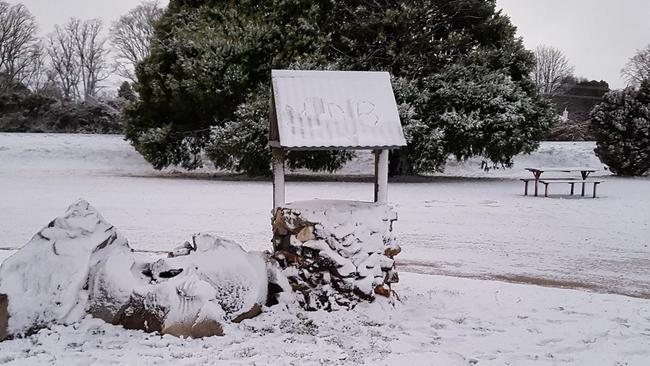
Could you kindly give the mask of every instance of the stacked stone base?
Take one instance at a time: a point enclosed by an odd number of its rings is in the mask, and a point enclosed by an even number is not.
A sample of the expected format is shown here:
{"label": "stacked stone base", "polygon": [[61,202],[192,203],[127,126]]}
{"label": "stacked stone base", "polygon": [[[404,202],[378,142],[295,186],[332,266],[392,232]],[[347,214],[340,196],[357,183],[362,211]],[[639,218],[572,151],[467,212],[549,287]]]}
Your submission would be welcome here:
{"label": "stacked stone base", "polygon": [[278,262],[293,289],[298,295],[298,301],[305,309],[312,310],[318,309],[333,310],[341,308],[351,309],[361,301],[372,301],[378,296],[391,297],[392,292],[391,285],[399,280],[394,261],[394,257],[401,251],[392,233],[392,227],[397,218],[396,213],[386,205],[353,201],[326,201],[317,200],[291,203],[275,210],[273,221],[273,233],[274,257]]}

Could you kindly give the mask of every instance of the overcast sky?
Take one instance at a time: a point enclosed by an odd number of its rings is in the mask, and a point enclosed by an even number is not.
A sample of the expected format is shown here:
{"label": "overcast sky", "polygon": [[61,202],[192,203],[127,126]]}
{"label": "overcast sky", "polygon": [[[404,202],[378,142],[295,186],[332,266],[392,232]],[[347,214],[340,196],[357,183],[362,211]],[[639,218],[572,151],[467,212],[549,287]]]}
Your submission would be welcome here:
{"label": "overcast sky", "polygon": [[[532,49],[541,43],[562,49],[575,67],[575,74],[591,79],[607,80],[613,88],[623,87],[623,82],[620,77],[620,70],[628,59],[636,50],[650,43],[650,0],[497,0],[498,4],[518,28],[518,34],[522,36],[527,47]],[[23,2],[38,19],[43,33],[50,32],[55,24],[63,23],[70,17],[88,18],[101,17],[109,23],[138,4],[140,0],[23,0]],[[160,4],[166,4],[168,0],[160,0]]]}

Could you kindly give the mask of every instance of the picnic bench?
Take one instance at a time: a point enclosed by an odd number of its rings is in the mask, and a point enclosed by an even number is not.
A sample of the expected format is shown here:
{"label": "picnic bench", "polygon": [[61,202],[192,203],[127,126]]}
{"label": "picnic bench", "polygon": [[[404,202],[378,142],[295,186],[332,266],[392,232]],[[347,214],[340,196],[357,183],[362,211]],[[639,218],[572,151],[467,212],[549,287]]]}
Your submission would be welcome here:
{"label": "picnic bench", "polygon": [[[570,195],[574,194],[575,183],[579,183],[582,187],[580,195],[585,196],[585,186],[589,184],[593,184],[593,191],[592,196],[596,199],[596,186],[603,182],[600,180],[587,180],[590,174],[596,171],[595,169],[586,167],[541,167],[539,168],[525,168],[533,174],[533,178],[522,178],[521,180],[525,183],[524,190],[524,195],[528,195],[528,185],[530,181],[534,182],[534,195],[538,197],[538,189],[539,183],[544,184],[544,196],[548,198],[548,186],[551,184],[569,184],[571,187]],[[567,173],[580,172],[581,179],[568,177],[556,178],[558,177],[541,178],[541,175],[546,172],[556,172]]]}

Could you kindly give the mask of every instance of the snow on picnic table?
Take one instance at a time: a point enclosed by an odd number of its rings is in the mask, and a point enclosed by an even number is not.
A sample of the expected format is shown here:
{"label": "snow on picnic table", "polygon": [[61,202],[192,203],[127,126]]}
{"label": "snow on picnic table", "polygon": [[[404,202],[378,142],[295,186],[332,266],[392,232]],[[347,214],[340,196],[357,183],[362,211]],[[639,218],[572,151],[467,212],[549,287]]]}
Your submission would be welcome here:
{"label": "snow on picnic table", "polygon": [[[122,330],[89,319],[77,327],[57,328],[26,339],[1,344],[0,362],[77,364],[118,362],[128,363],[129,357],[151,364],[162,359],[175,364],[196,364],[203,360],[226,359],[240,363],[320,364],[392,363],[467,365],[478,359],[478,365],[531,364],[646,365],[650,355],[650,179],[610,177],[593,153],[593,142],[578,143],[544,143],[536,153],[515,158],[514,169],[482,172],[476,159],[463,163],[450,162],[446,173],[419,183],[392,183],[389,187],[389,200],[395,203],[400,220],[394,226],[404,252],[397,257],[403,279],[397,287],[405,302],[383,320],[377,311],[329,314],[309,313],[306,319],[272,313],[243,324],[227,337],[200,341],[185,341]],[[199,231],[212,231],[254,250],[270,249],[271,182],[264,181],[231,181],[207,179],[203,173],[188,175],[155,172],[120,136],[74,135],[0,134],[0,247],[18,247],[77,198],[84,197],[127,236],[136,249],[169,250]],[[606,176],[597,199],[523,197],[523,184],[515,178],[533,177],[524,167],[573,165],[597,167],[596,176]],[[371,200],[373,191],[371,183],[288,182],[288,201],[318,198]],[[412,274],[408,272],[484,278],[625,294],[642,298],[447,277]],[[352,175],[372,173],[371,156],[364,155],[337,174]],[[0,259],[11,253],[0,249]]]}

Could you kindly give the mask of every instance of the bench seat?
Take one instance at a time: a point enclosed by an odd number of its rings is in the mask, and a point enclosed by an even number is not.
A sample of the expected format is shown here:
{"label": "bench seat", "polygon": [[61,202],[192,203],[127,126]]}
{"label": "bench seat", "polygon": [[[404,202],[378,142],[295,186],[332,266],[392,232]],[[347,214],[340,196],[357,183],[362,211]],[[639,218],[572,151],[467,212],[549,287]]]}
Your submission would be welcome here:
{"label": "bench seat", "polygon": [[598,184],[602,183],[602,180],[589,179],[585,180],[573,179],[540,179],[539,182],[545,185],[545,197],[548,197],[548,185],[558,183],[570,184],[571,188],[570,195],[574,195],[574,185],[577,183],[582,185],[581,196],[585,196],[585,187],[588,183],[593,185],[593,198],[596,198],[596,188]]}
{"label": "bench seat", "polygon": [[[521,178],[519,179],[525,183],[524,190],[524,195],[528,196],[528,183],[532,181],[533,182],[538,181],[537,179],[533,178]],[[573,180],[577,182],[582,181],[581,179],[577,178],[568,178],[565,177],[561,178],[545,178],[542,180],[553,181],[560,181],[560,180],[564,181],[568,181]],[[537,195],[537,190],[535,190],[535,195]]]}

